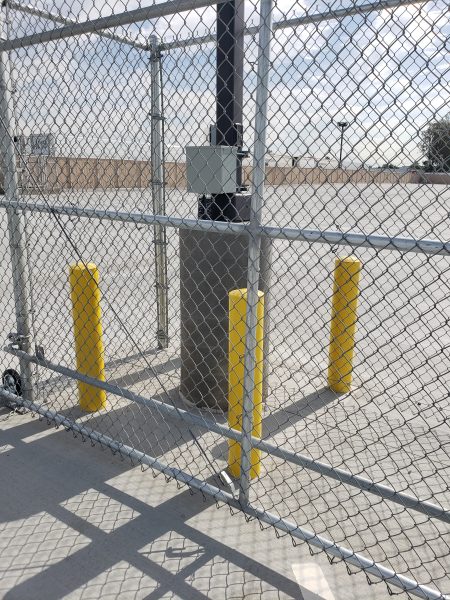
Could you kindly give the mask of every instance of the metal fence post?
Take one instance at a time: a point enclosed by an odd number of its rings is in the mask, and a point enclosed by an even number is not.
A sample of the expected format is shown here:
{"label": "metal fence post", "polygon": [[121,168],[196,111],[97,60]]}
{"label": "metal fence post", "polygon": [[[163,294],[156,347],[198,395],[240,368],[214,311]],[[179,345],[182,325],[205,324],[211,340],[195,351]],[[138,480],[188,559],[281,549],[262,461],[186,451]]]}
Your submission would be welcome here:
{"label": "metal fence post", "polygon": [[244,393],[243,400],[241,464],[240,491],[239,499],[242,505],[248,504],[250,486],[253,419],[253,399],[255,380],[256,354],[257,338],[256,334],[257,324],[257,311],[260,268],[261,236],[260,230],[264,191],[266,143],[268,87],[272,33],[272,0],[261,0],[260,8],[261,12],[260,17],[259,42],[255,120],[254,158],[253,163],[252,186],[252,194],[250,216],[247,286],[247,306],[244,367]]}
{"label": "metal fence post", "polygon": [[[153,213],[159,215],[165,214],[165,196],[163,155],[164,157],[163,136],[162,88],[161,83],[162,76],[161,57],[157,36],[150,36],[151,86],[151,181]],[[169,340],[168,327],[168,293],[167,270],[167,244],[165,227],[155,223],[154,230],[155,262],[157,306],[157,335],[158,347],[162,349],[167,348]]]}
{"label": "metal fence post", "polygon": [[[29,354],[31,347],[30,318],[28,285],[29,281],[26,257],[25,232],[23,218],[20,209],[9,206],[6,209],[12,272],[17,334],[15,340],[20,350]],[[0,143],[4,185],[5,203],[19,202],[19,191],[14,139],[15,133],[15,128],[12,92],[12,76],[9,55],[8,51],[1,51],[0,59]],[[31,363],[20,358],[20,372],[22,383],[22,395],[25,400],[33,401],[33,381]],[[4,41],[7,37],[7,22],[6,9],[3,5],[0,11],[0,38]]]}

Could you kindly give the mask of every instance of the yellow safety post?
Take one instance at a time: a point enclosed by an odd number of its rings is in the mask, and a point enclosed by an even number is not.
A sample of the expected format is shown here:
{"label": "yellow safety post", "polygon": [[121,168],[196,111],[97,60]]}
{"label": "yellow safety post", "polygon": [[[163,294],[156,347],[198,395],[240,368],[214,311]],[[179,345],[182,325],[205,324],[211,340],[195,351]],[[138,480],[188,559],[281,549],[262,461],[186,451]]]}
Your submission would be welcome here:
{"label": "yellow safety post", "polygon": [[[229,291],[229,366],[228,370],[229,384],[228,404],[229,402],[228,420],[229,426],[236,430],[241,431],[243,406],[244,386],[244,366],[247,294],[246,288]],[[252,436],[261,438],[262,430],[262,419],[263,347],[264,311],[264,293],[259,290],[257,309],[256,348],[256,363],[254,377],[254,394],[253,427]],[[228,468],[231,475],[235,477],[240,477],[241,444],[234,440],[229,440]],[[253,447],[250,458],[251,466],[250,475],[252,479],[260,475],[261,467],[261,451]]]}
{"label": "yellow safety post", "polygon": [[[99,271],[94,263],[83,264],[81,262],[70,266],[70,282],[77,371],[105,382],[104,351],[102,333],[100,300],[101,296],[99,286]],[[80,408],[91,413],[106,407],[106,391],[79,381],[78,384]]]}
{"label": "yellow safety post", "polygon": [[329,355],[328,384],[333,391],[341,393],[349,392],[351,388],[357,317],[357,309],[361,268],[361,262],[353,256],[335,260],[334,283],[332,305],[331,325]]}

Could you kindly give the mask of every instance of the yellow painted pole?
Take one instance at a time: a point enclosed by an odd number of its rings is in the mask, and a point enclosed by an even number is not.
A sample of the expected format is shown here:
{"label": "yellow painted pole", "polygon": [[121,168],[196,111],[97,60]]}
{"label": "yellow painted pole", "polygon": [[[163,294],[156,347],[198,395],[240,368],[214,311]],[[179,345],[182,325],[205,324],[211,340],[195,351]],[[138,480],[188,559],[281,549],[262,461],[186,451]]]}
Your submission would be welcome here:
{"label": "yellow painted pole", "polygon": [[328,377],[328,385],[333,391],[341,393],[349,392],[351,388],[357,317],[357,310],[359,291],[359,284],[361,269],[361,262],[352,256],[340,259],[336,258],[335,264],[330,337]]}
{"label": "yellow painted pole", "polygon": [[[229,405],[228,418],[229,427],[241,432],[243,407],[244,385],[244,366],[247,294],[246,288],[229,291],[229,388],[228,401]],[[256,364],[254,376],[254,403],[252,436],[261,438],[262,430],[262,412],[263,408],[262,397],[263,367],[264,292],[258,292],[256,342]],[[240,477],[241,444],[234,440],[229,440],[228,469],[233,477]],[[253,447],[250,458],[251,464],[250,476],[252,479],[260,475],[261,467],[261,451]]]}
{"label": "yellow painted pole", "polygon": [[[76,366],[79,372],[105,382],[104,353],[102,333],[100,300],[101,296],[99,286],[99,273],[95,263],[89,263],[85,266],[82,262],[70,266],[70,280],[74,336],[75,340]],[[78,382],[80,408],[88,412],[93,412],[106,407],[106,392],[83,382]]]}

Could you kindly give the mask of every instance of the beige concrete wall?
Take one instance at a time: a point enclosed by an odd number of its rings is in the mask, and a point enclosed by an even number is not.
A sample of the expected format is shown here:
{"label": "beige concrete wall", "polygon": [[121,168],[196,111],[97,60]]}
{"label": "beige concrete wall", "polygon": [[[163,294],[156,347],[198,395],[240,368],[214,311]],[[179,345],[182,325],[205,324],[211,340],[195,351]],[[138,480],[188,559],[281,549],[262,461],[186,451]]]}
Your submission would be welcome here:
{"label": "beige concrete wall", "polygon": [[118,182],[117,169],[115,168],[114,161],[107,159],[98,159],[97,164],[97,186],[101,189],[114,188],[118,188]]}
{"label": "beige concrete wall", "polygon": [[[296,167],[276,167],[268,166],[266,170],[266,185],[300,185],[305,184],[318,185],[328,183],[353,183],[357,184],[366,183],[394,184],[401,183],[419,183],[421,179],[419,173],[411,172],[398,174],[390,171],[383,171],[379,172],[364,170],[351,170],[311,168],[307,169]],[[182,189],[186,188],[185,165],[181,164],[167,163],[166,168],[166,180],[168,187],[178,187]],[[251,185],[252,167],[244,167],[244,184]]]}
{"label": "beige concrete wall", "polygon": [[450,185],[450,173],[428,173],[420,172],[420,182],[423,183],[442,185]]}
{"label": "beige concrete wall", "polygon": [[[300,185],[304,184],[317,185],[328,183],[353,183],[358,184],[365,183],[369,184],[374,183],[386,184],[407,183],[417,183],[421,180],[419,174],[414,172],[403,173],[399,174],[391,171],[384,171],[376,172],[363,169],[355,170],[311,168],[289,167],[267,167],[266,172],[266,181],[268,185]],[[245,181],[247,185],[251,182],[251,167],[245,167]]]}
{"label": "beige concrete wall", "polygon": [[149,187],[151,179],[151,171],[150,164],[146,161],[119,160],[94,158],[44,157],[33,157],[28,157],[28,164],[21,177],[23,186],[30,192],[36,192],[38,187],[51,193],[66,189],[98,189],[119,188],[123,187],[132,188]]}
{"label": "beige concrete wall", "polygon": [[[31,192],[36,191],[36,181],[41,190],[45,187],[47,192],[56,192],[62,189],[146,188],[151,186],[151,167],[148,161],[106,159],[94,158],[40,157],[28,157],[28,169],[24,170],[22,177],[24,188]],[[355,170],[268,166],[266,172],[266,185],[319,185],[327,183],[390,184],[424,183],[450,185],[450,174],[442,173],[433,173],[427,174],[417,171],[398,173],[390,171],[370,171],[363,169]],[[168,162],[165,166],[165,179],[167,187],[173,188],[186,189],[186,173],[185,164]],[[252,167],[245,166],[244,171],[244,183],[250,185]]]}
{"label": "beige concrete wall", "polygon": [[70,187],[71,183],[70,174],[70,166],[68,160],[64,158],[55,158],[48,161],[47,173],[48,185],[50,189],[61,189],[65,187]]}

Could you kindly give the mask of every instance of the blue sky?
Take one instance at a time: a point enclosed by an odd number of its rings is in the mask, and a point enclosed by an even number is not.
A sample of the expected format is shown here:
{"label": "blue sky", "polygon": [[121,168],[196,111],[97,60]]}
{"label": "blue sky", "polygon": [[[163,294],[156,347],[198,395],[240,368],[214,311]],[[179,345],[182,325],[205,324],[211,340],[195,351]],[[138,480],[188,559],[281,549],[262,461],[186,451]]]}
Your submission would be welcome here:
{"label": "blue sky", "polygon": [[[336,159],[339,148],[338,119],[349,122],[344,148],[345,162],[349,165],[394,163],[407,164],[421,159],[417,133],[431,120],[445,116],[449,111],[450,56],[448,6],[439,0],[429,3],[332,21],[276,32],[272,52],[268,138],[273,153]],[[24,49],[12,53],[17,91],[17,114],[19,129],[25,132],[54,132],[61,153],[86,156],[99,155],[149,158],[149,135],[150,81],[147,53],[92,35]],[[214,44],[199,48],[172,50],[163,54],[166,137],[170,155],[183,154],[184,145],[205,143],[209,124],[214,120],[215,56]],[[215,31],[215,8],[209,8],[127,27],[128,35],[144,40],[154,33],[166,41]],[[124,10],[123,2],[69,2],[53,0],[36,5],[82,20]],[[252,147],[257,43],[249,36],[246,40],[245,84],[244,102],[246,145]],[[275,19],[339,8],[350,3],[292,3],[276,0]],[[14,11],[11,32],[13,37],[52,27],[49,23]],[[258,5],[247,1],[247,22],[254,25],[258,19]],[[127,2],[128,10],[140,4]]]}

